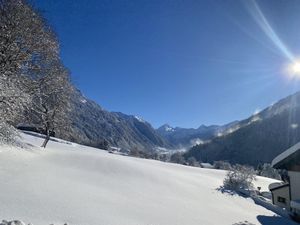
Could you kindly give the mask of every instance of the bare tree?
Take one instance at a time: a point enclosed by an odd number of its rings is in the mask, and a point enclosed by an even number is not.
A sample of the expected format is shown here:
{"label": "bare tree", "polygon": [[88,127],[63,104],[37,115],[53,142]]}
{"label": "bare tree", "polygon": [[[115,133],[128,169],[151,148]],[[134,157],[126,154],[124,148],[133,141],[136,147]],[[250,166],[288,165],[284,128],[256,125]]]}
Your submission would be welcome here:
{"label": "bare tree", "polygon": [[24,0],[0,0],[0,74],[10,76],[19,75],[34,65],[37,58],[46,51],[52,50],[54,54],[57,53],[58,47],[58,43],[53,37],[53,33],[50,28],[46,23],[41,15]]}
{"label": "bare tree", "polygon": [[30,103],[30,93],[27,92],[31,89],[28,81],[29,71],[37,67],[37,62],[41,55],[43,55],[46,49],[49,55],[50,49],[53,54],[57,54],[57,41],[53,38],[53,34],[50,29],[46,24],[43,18],[28,4],[23,0],[0,0],[0,112],[2,121],[11,123],[15,118],[16,116],[21,115],[20,111]]}
{"label": "bare tree", "polygon": [[50,139],[50,134],[55,132],[57,129],[62,130],[66,130],[69,126],[70,99],[72,91],[72,87],[68,70],[64,68],[64,67],[59,60],[54,60],[49,67],[48,69],[42,70],[44,75],[38,79],[34,80],[34,93],[32,96],[32,103],[29,112],[28,112],[30,120],[37,125],[42,127],[45,132],[46,137],[41,147],[45,148],[47,144]]}
{"label": "bare tree", "polygon": [[16,119],[26,110],[27,113],[31,112],[36,122],[42,125],[47,133],[47,137],[43,146],[45,147],[49,139],[49,132],[67,119],[58,122],[58,118],[62,118],[66,110],[61,109],[68,105],[68,94],[71,87],[69,80],[69,74],[62,64],[59,58],[59,44],[54,33],[40,14],[25,0],[0,0],[0,119],[1,124],[7,123],[12,124],[16,123]]}

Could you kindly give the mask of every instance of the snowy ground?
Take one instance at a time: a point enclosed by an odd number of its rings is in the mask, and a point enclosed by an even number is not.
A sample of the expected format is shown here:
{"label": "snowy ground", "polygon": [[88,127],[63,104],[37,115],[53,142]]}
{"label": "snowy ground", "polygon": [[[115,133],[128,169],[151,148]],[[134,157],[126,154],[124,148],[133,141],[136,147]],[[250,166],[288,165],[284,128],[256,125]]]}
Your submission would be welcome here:
{"label": "snowy ground", "polygon": [[[251,225],[291,225],[295,223],[274,215],[274,213],[256,204],[250,199],[222,193],[216,190],[222,183],[224,176],[224,171],[188,167],[151,160],[146,160],[110,154],[108,152],[70,143],[60,143],[51,141],[47,149],[43,150],[37,147],[43,141],[39,138],[28,135],[22,135],[25,142],[32,145],[31,149],[16,149],[0,146],[0,219],[12,220],[19,219],[27,223],[31,222],[35,225],[62,224],[66,222],[71,225]],[[256,184],[266,190],[269,183],[274,182],[270,179],[259,178]]]}

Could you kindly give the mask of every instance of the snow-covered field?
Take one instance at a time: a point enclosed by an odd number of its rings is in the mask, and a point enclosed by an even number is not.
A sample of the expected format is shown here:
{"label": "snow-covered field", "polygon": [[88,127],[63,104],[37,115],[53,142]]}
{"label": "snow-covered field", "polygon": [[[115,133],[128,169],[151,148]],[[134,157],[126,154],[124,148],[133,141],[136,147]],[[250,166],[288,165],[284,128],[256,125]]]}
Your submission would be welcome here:
{"label": "snow-covered field", "polygon": [[[40,138],[23,134],[24,142],[29,143],[33,147],[26,149],[11,148],[0,146],[0,219],[10,220],[15,219],[22,220],[27,223],[31,222],[35,225],[62,224],[66,222],[71,225],[243,225],[258,224],[267,225],[290,225],[295,223],[274,215],[274,213],[256,204],[252,200],[235,195],[223,194],[216,190],[222,183],[224,176],[224,171],[188,167],[151,160],[146,160],[110,154],[108,152],[70,143],[50,142],[46,150],[38,148],[42,141]],[[274,182],[270,179],[259,177],[255,185],[267,190],[268,183]]]}

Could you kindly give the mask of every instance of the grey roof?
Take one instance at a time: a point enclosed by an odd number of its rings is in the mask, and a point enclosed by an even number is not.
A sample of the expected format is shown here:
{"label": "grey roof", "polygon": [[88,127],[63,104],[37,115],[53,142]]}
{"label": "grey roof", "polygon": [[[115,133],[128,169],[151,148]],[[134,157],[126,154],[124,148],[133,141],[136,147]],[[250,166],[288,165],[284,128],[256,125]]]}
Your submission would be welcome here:
{"label": "grey roof", "polygon": [[275,168],[283,169],[287,169],[287,167],[294,163],[295,165],[298,161],[299,164],[300,154],[300,142],[299,142],[282,153],[275,158],[274,158],[272,162],[272,166]]}

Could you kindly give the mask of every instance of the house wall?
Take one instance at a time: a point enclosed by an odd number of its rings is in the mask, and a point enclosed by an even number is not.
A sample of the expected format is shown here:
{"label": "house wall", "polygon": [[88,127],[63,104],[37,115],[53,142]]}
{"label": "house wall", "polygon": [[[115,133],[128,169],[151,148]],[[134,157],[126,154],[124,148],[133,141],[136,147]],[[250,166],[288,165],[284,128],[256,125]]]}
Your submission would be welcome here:
{"label": "house wall", "polygon": [[291,200],[300,200],[300,172],[290,171],[288,172],[290,180],[291,196]]}
{"label": "house wall", "polygon": [[[285,208],[289,210],[290,210],[290,201],[289,186],[286,186],[272,191],[272,196],[273,204],[274,204],[280,207]],[[286,203],[280,202],[280,198],[284,198]]]}

